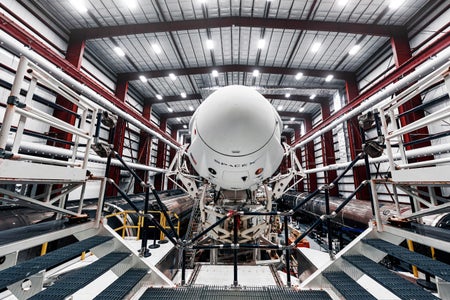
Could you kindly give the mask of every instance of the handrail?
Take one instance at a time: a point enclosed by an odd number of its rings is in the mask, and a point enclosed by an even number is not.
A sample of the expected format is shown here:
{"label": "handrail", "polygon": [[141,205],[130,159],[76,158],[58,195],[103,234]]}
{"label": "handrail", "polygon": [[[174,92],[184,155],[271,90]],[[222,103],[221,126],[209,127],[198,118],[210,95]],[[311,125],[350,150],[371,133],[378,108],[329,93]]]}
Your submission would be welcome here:
{"label": "handrail", "polygon": [[[121,235],[123,239],[127,229],[137,229],[136,234],[136,239],[139,239],[140,235],[140,231],[143,224],[144,216],[135,212],[134,210],[125,210],[110,214],[105,216],[107,219],[113,217],[121,217],[123,221],[123,225],[114,229],[117,233],[118,231],[123,230]],[[166,223],[166,219],[164,218],[164,214],[160,211],[155,211],[151,210],[153,211],[148,211],[148,213],[153,214],[160,214],[159,219],[164,221],[161,222],[161,226],[166,229],[171,229]],[[128,216],[134,214],[138,216],[138,221],[136,225],[127,224]],[[175,213],[167,212],[172,215],[177,221],[176,229],[178,234],[180,229],[180,223],[179,216]],[[160,235],[160,240],[163,240],[165,235],[162,231]],[[148,228],[153,228],[155,229],[159,227],[155,226],[148,226]]]}

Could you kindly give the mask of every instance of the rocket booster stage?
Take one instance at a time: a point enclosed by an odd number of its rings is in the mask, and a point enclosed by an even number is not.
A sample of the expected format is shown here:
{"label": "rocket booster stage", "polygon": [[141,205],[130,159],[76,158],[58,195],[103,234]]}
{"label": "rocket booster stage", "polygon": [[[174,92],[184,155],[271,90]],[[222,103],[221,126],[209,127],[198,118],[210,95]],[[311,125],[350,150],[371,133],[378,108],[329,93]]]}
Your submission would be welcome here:
{"label": "rocket booster stage", "polygon": [[216,189],[222,188],[232,190],[256,189],[261,182],[272,175],[277,169],[281,162],[284,152],[281,142],[282,121],[275,109],[264,97],[252,88],[234,85],[222,88],[213,93],[202,103],[194,114],[190,122],[191,144],[188,150],[188,156],[194,168],[199,175],[216,185]]}

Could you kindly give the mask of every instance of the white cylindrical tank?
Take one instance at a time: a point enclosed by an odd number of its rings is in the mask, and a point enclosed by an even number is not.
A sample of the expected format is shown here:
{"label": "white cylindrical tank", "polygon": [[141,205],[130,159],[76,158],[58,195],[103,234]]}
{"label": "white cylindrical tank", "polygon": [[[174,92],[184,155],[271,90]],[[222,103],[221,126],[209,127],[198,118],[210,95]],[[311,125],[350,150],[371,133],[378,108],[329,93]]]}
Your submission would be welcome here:
{"label": "white cylindrical tank", "polygon": [[191,143],[188,149],[188,156],[193,166],[199,175],[216,185],[217,189],[221,188],[233,190],[254,189],[265,179],[271,176],[277,169],[281,162],[284,152],[281,142],[282,121],[275,109],[265,98],[254,89],[243,86],[234,85],[222,88],[213,93],[202,103],[194,114],[190,123]]}

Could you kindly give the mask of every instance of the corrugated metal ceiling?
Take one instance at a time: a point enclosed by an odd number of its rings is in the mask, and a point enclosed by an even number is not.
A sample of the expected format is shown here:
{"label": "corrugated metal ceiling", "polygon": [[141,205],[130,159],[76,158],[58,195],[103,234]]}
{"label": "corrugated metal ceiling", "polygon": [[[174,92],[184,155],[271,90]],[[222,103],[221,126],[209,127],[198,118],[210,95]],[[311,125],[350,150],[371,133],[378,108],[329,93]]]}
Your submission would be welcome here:
{"label": "corrugated metal ceiling", "polygon": [[[431,0],[408,0],[398,9],[389,9],[389,0],[350,0],[344,5],[339,4],[341,0],[275,0],[271,1],[259,0],[210,0],[206,1],[162,0],[149,1],[137,0],[85,1],[87,12],[83,13],[76,10],[69,0],[31,0],[35,7],[46,14],[50,20],[70,35],[75,28],[87,31],[91,28],[147,24],[150,32],[116,35],[86,40],[86,51],[110,70],[113,74],[201,67],[217,67],[219,77],[214,77],[209,73],[178,76],[175,81],[167,77],[148,78],[146,83],[136,80],[130,81],[130,88],[143,102],[160,94],[164,97],[179,95],[183,92],[190,94],[201,94],[203,99],[219,86],[238,84],[253,86],[265,94],[282,94],[303,95],[308,97],[313,94],[329,97],[344,86],[344,81],[334,79],[327,83],[324,78],[307,76],[297,79],[292,75],[262,73],[255,78],[250,72],[220,72],[220,65],[245,65],[257,68],[262,66],[297,69],[307,69],[355,72],[372,56],[389,41],[389,37],[365,32],[354,33],[336,28],[336,32],[323,30],[261,27],[252,23],[252,18],[266,18],[380,25],[404,25]],[[201,99],[183,100],[180,95],[180,101],[176,102],[153,104],[152,109],[159,114],[167,114],[169,105],[174,113],[190,111],[201,103]],[[282,106],[284,111],[295,112],[304,109],[304,113],[316,113],[321,107],[317,104],[289,100],[269,99],[275,107]],[[166,22],[168,30],[172,21],[203,20],[196,28],[185,28],[176,30],[153,32],[151,23]],[[205,19],[239,17],[249,22],[240,26],[222,26]],[[178,124],[188,123],[189,117],[182,117],[178,121],[175,116],[169,123]],[[357,43],[362,49],[352,56],[347,53]],[[118,45],[125,53],[125,57],[119,57],[113,50]],[[211,38],[215,49],[208,49],[205,42]],[[318,52],[311,52],[312,45],[321,42]],[[265,43],[262,49],[258,48],[258,41],[264,37]],[[156,53],[152,45],[159,45],[162,53]],[[134,1],[136,5],[133,9],[127,6]]]}

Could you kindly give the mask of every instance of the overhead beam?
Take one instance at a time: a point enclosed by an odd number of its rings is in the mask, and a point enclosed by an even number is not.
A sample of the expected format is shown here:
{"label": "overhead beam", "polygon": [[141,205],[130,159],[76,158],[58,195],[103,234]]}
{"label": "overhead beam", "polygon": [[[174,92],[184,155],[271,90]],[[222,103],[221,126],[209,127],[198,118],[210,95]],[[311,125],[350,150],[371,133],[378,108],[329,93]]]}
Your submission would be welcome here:
{"label": "overhead beam", "polygon": [[266,99],[283,100],[296,101],[301,102],[312,103],[317,104],[326,103],[332,99],[332,97],[326,97],[318,96],[311,100],[309,96],[301,95],[292,95],[292,93],[288,99],[285,95],[275,94],[277,95],[269,94],[263,94],[263,95]]}
{"label": "overhead beam", "polygon": [[[266,99],[279,100],[285,100],[302,102],[318,104],[325,103],[331,100],[331,97],[324,97],[318,96],[311,100],[309,96],[301,95],[290,95],[290,97],[286,99],[285,95],[275,94],[262,94]],[[180,96],[164,96],[162,100],[159,100],[155,98],[146,98],[146,102],[153,104],[162,104],[170,102],[176,102],[188,100],[202,100],[204,99],[201,94],[193,94],[185,96],[187,98],[183,98]]]}
{"label": "overhead beam", "polygon": [[229,72],[252,72],[256,69],[258,69],[260,73],[274,74],[291,75],[295,76],[298,72],[302,72],[303,76],[320,77],[324,78],[331,74],[336,79],[347,81],[348,80],[352,80],[356,77],[353,72],[340,71],[322,70],[313,69],[291,68],[278,67],[260,66],[238,65],[221,65],[223,66],[207,67],[199,67],[175,69],[155,70],[151,71],[131,72],[119,73],[118,75],[119,79],[128,81],[139,80],[139,76],[144,76],[147,78],[168,77],[171,72],[177,76],[201,74],[206,74],[210,73],[214,70],[216,70],[220,73]]}
{"label": "overhead beam", "polygon": [[[161,120],[162,119],[171,119],[180,117],[189,117],[193,115],[195,111],[183,111],[181,112],[165,113],[160,115]],[[294,112],[280,111],[277,113],[282,117],[294,117],[302,119],[309,118],[311,117],[311,114],[307,113]]]}
{"label": "overhead beam", "polygon": [[379,36],[392,36],[397,33],[406,31],[405,26],[383,25],[354,23],[340,22],[331,22],[273,18],[257,18],[232,16],[228,17],[188,20],[165,22],[159,22],[101,27],[85,29],[73,29],[70,35],[83,40],[138,34],[181,31],[214,28],[238,26],[241,27],[252,27],[282,29],[303,30],[333,32],[338,32]]}
{"label": "overhead beam", "polygon": [[146,102],[150,104],[156,104],[160,103],[173,102],[191,100],[196,100],[203,99],[202,95],[198,93],[194,93],[196,94],[190,94],[185,96],[187,97],[184,98],[180,96],[182,95],[163,96],[163,99],[161,100],[156,99],[158,98],[152,97],[146,98],[145,101]]}
{"label": "overhead beam", "polygon": [[137,112],[130,106],[119,100],[112,92],[84,73],[77,69],[68,61],[39,40],[35,35],[31,34],[5,15],[0,13],[0,31],[4,31],[8,35],[12,37],[19,42],[33,49],[34,52],[45,59],[50,63],[57,67],[75,80],[85,85],[93,91],[108,100],[117,108],[125,112],[151,130],[173,144],[173,146],[179,146],[179,144],[169,135],[161,130],[154,124],[148,120],[145,120],[141,114]]}

